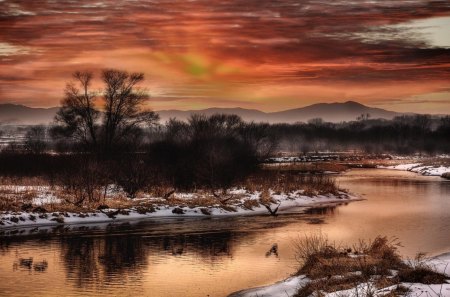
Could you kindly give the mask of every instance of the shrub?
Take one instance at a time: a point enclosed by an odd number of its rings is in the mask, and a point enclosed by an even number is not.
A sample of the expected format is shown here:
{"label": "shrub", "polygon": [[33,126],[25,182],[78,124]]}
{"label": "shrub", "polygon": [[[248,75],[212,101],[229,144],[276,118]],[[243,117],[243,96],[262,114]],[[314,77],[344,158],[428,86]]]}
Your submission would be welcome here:
{"label": "shrub", "polygon": [[65,194],[65,201],[78,207],[82,206],[84,202],[93,203],[97,203],[105,198],[108,181],[105,173],[107,170],[98,162],[89,157],[79,158],[79,163],[75,167],[68,170],[64,173],[58,176],[57,182],[63,187]]}

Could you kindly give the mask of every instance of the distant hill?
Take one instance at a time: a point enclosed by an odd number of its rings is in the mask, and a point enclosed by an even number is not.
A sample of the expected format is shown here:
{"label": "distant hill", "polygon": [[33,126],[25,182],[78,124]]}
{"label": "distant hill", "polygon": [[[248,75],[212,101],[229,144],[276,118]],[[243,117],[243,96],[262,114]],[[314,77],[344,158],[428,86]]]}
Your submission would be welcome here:
{"label": "distant hill", "polygon": [[[211,115],[216,113],[235,114],[240,116],[247,121],[281,123],[306,122],[311,119],[316,118],[321,118],[325,121],[332,122],[338,122],[356,120],[356,118],[362,114],[370,114],[370,118],[375,119],[380,118],[385,119],[389,119],[403,114],[382,109],[369,107],[353,101],[349,101],[344,103],[322,103],[310,105],[305,107],[277,112],[268,113],[253,109],[233,108],[211,108],[200,110],[190,110],[186,111],[176,110],[165,110],[157,111],[161,118],[161,122],[165,122],[171,118],[176,118],[180,120],[185,120],[194,114],[198,114]],[[21,105],[7,104],[0,104],[0,123],[19,124],[47,124],[52,122],[58,108],[32,108]]]}
{"label": "distant hill", "polygon": [[253,109],[233,108],[213,108],[201,110],[191,110],[187,111],[171,110],[166,110],[158,111],[163,122],[172,117],[182,120],[186,119],[193,114],[200,114],[211,115],[215,113],[236,114],[248,121],[279,123],[285,123],[306,122],[311,119],[316,118],[321,118],[325,121],[330,122],[338,122],[356,120],[356,118],[362,114],[370,114],[370,118],[375,119],[379,118],[386,119],[390,119],[403,113],[394,112],[382,109],[369,107],[353,101],[349,101],[344,103],[322,103],[310,105],[305,107],[277,112],[267,113]]}
{"label": "distant hill", "polygon": [[24,125],[47,124],[52,122],[55,115],[59,108],[58,107],[48,108],[33,108],[22,105],[10,104],[0,104],[0,124],[20,124]]}
{"label": "distant hill", "polygon": [[384,119],[391,119],[402,114],[382,109],[369,107],[354,101],[348,101],[344,103],[321,103],[315,104],[301,108],[294,109],[278,112],[271,113],[271,121],[276,122],[280,122],[284,121],[288,122],[303,121],[307,121],[314,118],[321,118],[328,122],[338,122],[356,120],[356,118],[362,114],[370,114],[370,118],[375,119],[381,118]]}

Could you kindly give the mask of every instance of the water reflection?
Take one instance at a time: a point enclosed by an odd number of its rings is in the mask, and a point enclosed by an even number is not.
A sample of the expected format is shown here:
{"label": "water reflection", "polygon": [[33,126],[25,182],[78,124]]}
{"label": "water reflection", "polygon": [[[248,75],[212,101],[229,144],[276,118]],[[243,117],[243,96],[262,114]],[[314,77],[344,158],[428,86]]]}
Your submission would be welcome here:
{"label": "water reflection", "polygon": [[132,295],[151,296],[224,296],[233,291],[248,287],[262,285],[285,278],[297,269],[292,242],[299,236],[313,232],[320,232],[339,242],[351,244],[361,238],[373,238],[380,234],[399,237],[404,246],[400,252],[410,257],[420,250],[434,254],[450,250],[448,235],[450,231],[450,183],[436,178],[420,177],[411,173],[373,170],[354,170],[340,177],[338,181],[343,187],[364,195],[367,200],[340,206],[326,206],[307,210],[302,209],[276,217],[264,216],[223,219],[195,219],[151,220],[126,224],[109,224],[93,226],[72,226],[45,231],[39,230],[26,237],[1,237],[0,244],[0,295],[11,296],[27,296],[37,294],[48,296],[127,296]]}
{"label": "water reflection", "polygon": [[304,212],[305,214],[314,215],[334,215],[336,211],[337,207],[338,206],[321,206],[323,207],[318,207],[306,209]]}

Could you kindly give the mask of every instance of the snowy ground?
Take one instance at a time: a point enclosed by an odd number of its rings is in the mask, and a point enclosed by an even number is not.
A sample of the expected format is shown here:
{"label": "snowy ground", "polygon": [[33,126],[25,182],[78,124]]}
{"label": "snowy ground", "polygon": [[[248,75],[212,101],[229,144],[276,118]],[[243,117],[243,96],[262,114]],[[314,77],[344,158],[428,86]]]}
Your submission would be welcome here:
{"label": "snowy ground", "polygon": [[256,288],[240,291],[229,295],[229,297],[270,297],[283,297],[294,296],[298,289],[305,285],[309,282],[309,279],[303,275],[299,276],[294,276],[282,281],[276,283],[272,285]]}
{"label": "snowy ground", "polygon": [[[400,284],[410,290],[405,296],[412,297],[417,297],[421,296],[430,297],[450,297],[450,253],[447,253],[424,261],[424,263],[433,268],[437,272],[442,273],[449,277],[446,284],[427,285],[418,283],[402,283]],[[231,294],[229,297],[285,297],[294,296],[297,291],[308,283],[309,279],[303,275],[291,277],[283,281],[267,286],[245,290]],[[375,289],[372,283],[363,283],[351,289],[342,291],[334,292],[322,295],[326,297],[347,297],[370,296],[385,296],[399,285],[379,289]]]}
{"label": "snowy ground", "polygon": [[441,176],[446,173],[450,173],[450,166],[439,165],[425,165],[422,163],[412,163],[408,164],[403,164],[391,166],[378,166],[378,168],[391,169],[398,170],[409,171],[421,174],[421,175],[432,176]]}
{"label": "snowy ground", "polygon": [[[0,230],[30,227],[52,226],[78,224],[94,224],[98,223],[139,220],[148,218],[177,217],[235,216],[244,215],[269,215],[269,211],[266,206],[259,203],[261,196],[261,192],[248,192],[242,189],[235,189],[228,192],[237,195],[239,194],[241,198],[236,201],[225,204],[218,203],[213,205],[202,207],[189,207],[182,203],[178,205],[171,205],[160,203],[149,204],[153,198],[146,198],[134,199],[142,203],[142,205],[126,209],[105,209],[92,212],[48,212],[44,213],[32,212],[4,212],[0,213]],[[297,207],[308,207],[317,205],[346,203],[350,201],[359,200],[358,197],[350,195],[345,192],[341,192],[337,195],[330,194],[326,195],[319,195],[311,197],[303,195],[303,191],[299,190],[288,194],[281,193],[281,194],[270,193],[273,201],[269,206],[273,212],[279,205],[278,213]],[[52,196],[48,198],[42,197],[35,198],[36,205],[40,205],[45,207],[45,203],[57,203],[58,199]],[[176,196],[179,201],[185,199],[192,199],[193,194],[187,193],[181,193]],[[250,203],[253,199],[255,203]]]}
{"label": "snowy ground", "polygon": [[330,161],[339,159],[338,155],[329,154],[331,155],[326,154],[322,154],[320,155],[316,155],[294,156],[289,156],[275,157],[269,158],[264,162],[269,163],[286,163],[305,162],[313,162],[326,161]]}

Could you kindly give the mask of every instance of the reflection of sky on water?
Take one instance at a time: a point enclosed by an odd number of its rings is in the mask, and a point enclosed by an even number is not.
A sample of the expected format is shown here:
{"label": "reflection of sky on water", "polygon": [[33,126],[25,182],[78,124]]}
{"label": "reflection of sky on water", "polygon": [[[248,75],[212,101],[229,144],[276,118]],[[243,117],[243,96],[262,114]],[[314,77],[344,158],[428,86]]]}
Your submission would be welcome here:
{"label": "reflection of sky on water", "polygon": [[[224,219],[152,221],[106,230],[99,229],[95,231],[82,230],[75,234],[66,233],[39,239],[2,239],[0,246],[0,290],[11,296],[30,295],[38,292],[47,296],[60,296],[63,291],[66,296],[86,295],[111,296],[115,295],[172,296],[222,296],[239,289],[266,284],[285,278],[296,270],[297,264],[294,260],[293,241],[300,236],[319,231],[338,243],[353,244],[361,238],[373,238],[379,234],[398,237],[403,245],[400,252],[411,258],[419,251],[437,254],[450,250],[449,232],[450,228],[450,183],[434,177],[422,177],[409,172],[378,170],[352,170],[337,180],[342,187],[362,194],[367,200],[335,208],[322,208],[308,211],[304,214],[293,214],[281,215],[276,218],[265,216]],[[17,267],[20,259],[30,259],[37,263],[45,260],[49,267],[43,272]],[[267,254],[276,242],[278,247],[278,256]]]}

